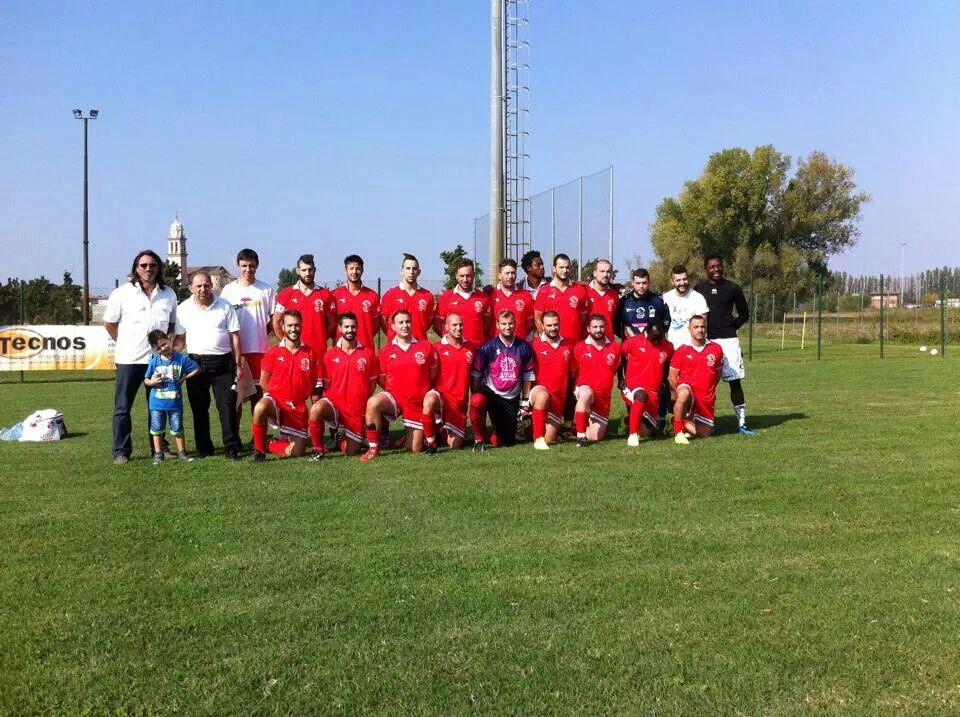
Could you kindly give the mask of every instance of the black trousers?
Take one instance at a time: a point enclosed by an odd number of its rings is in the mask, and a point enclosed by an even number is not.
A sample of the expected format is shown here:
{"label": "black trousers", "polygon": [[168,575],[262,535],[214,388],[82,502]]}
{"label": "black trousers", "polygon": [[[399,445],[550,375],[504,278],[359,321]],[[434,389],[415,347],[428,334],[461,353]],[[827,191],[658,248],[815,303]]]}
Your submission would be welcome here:
{"label": "black trousers", "polygon": [[520,397],[508,398],[496,394],[486,386],[482,386],[481,391],[486,396],[487,408],[500,446],[510,446],[516,444],[517,434]]}
{"label": "black trousers", "polygon": [[192,410],[195,441],[197,452],[202,455],[211,455],[214,449],[210,434],[209,411],[212,391],[221,423],[223,446],[226,452],[238,452],[241,448],[236,415],[235,364],[232,354],[214,355],[189,355],[201,366],[200,374],[186,381],[188,399]]}
{"label": "black trousers", "polygon": [[138,392],[144,391],[145,399],[144,409],[147,417],[146,428],[146,435],[152,452],[152,444],[149,439],[149,412],[148,408],[149,390],[143,383],[146,374],[147,364],[118,364],[116,368],[115,381],[115,406],[113,416],[113,443],[112,452],[114,457],[123,456],[129,458],[132,452],[132,426],[131,411]]}

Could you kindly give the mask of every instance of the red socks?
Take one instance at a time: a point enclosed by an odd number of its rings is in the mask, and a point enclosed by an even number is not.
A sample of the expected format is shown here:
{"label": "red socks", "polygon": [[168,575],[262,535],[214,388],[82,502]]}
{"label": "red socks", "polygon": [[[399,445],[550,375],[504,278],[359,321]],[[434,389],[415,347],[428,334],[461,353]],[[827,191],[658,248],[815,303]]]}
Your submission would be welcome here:
{"label": "red socks", "polygon": [[433,412],[423,412],[422,417],[422,424],[425,441],[429,446],[435,443],[436,426],[435,425]]}
{"label": "red socks", "polygon": [[308,427],[313,450],[320,453],[325,452],[324,435],[323,437],[324,426],[323,422],[310,421]]}
{"label": "red socks", "polygon": [[675,435],[685,431],[685,426],[686,422],[684,418],[679,418],[675,416],[673,421],[674,431]]}
{"label": "red socks", "polygon": [[368,425],[365,430],[365,434],[370,450],[377,451],[379,450],[379,439],[380,435],[377,427],[371,427]]}
{"label": "red socks", "polygon": [[643,413],[644,404],[639,401],[635,400],[630,404],[629,415],[629,434],[639,434]]}
{"label": "red socks", "polygon": [[268,448],[269,452],[279,456],[287,456],[286,450],[289,445],[290,441],[284,438],[271,440],[268,444]]}
{"label": "red socks", "polygon": [[532,420],[533,436],[534,440],[545,437],[548,412],[546,409],[532,409]]}
{"label": "red socks", "polygon": [[252,423],[252,431],[255,450],[263,454],[267,453],[266,439],[267,437],[267,425]]}
{"label": "red socks", "polygon": [[486,400],[484,395],[479,393],[471,395],[469,407],[469,416],[471,427],[475,441],[486,441],[485,424],[485,416]]}
{"label": "red socks", "polygon": [[577,411],[574,414],[574,422],[576,431],[578,435],[585,435],[587,431],[589,415],[589,412]]}

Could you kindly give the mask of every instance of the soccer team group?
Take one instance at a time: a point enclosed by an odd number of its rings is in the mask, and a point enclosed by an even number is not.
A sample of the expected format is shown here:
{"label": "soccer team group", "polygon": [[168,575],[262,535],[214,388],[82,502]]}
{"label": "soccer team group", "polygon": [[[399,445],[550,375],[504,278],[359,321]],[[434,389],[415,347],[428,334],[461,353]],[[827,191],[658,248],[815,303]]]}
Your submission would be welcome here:
{"label": "soccer team group", "polygon": [[[651,291],[648,271],[633,270],[628,287],[615,286],[611,261],[598,260],[590,282],[574,281],[572,261],[564,253],[554,256],[550,278],[538,251],[528,252],[518,264],[509,258],[499,264],[496,286],[475,287],[474,262],[464,258],[455,265],[456,286],[437,297],[418,283],[420,267],[416,256],[403,254],[400,283],[380,296],[362,283],[363,259],[353,254],[344,260],[346,283],[332,291],[315,284],[316,267],[312,255],[301,255],[296,266],[298,282],[277,292],[255,278],[259,257],[248,248],[237,255],[240,278],[221,292],[236,314],[241,353],[259,389],[252,399],[253,461],[264,462],[268,455],[325,457],[327,429],[342,453],[368,463],[391,445],[386,426],[401,419],[406,436],[395,444],[415,453],[434,454],[439,447],[460,448],[467,442],[469,425],[473,451],[516,444],[521,420],[530,419],[534,449],[549,450],[571,421],[577,447],[605,438],[615,387],[627,405],[629,446],[639,446],[642,438],[667,432],[667,414],[671,412],[674,442],[684,445],[712,434],[718,381],[728,381],[740,432],[748,435],[742,385],[744,366],[736,331],[748,320],[748,306],[740,287],[725,278],[722,258],[710,255],[705,262],[706,279],[691,287],[685,266],[674,266],[671,277],[673,288],[662,296]],[[279,342],[263,351],[248,351],[243,336],[255,335],[260,349],[271,332]],[[374,339],[383,330],[385,343],[377,352]],[[267,438],[271,427],[280,432],[278,438]],[[431,328],[440,339],[429,342]]]}

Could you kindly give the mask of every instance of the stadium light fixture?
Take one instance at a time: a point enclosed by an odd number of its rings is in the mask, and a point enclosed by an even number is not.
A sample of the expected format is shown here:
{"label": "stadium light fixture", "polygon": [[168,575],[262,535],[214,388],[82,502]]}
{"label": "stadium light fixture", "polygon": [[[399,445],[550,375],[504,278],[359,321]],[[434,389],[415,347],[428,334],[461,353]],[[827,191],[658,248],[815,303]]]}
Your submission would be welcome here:
{"label": "stadium light fixture", "polygon": [[88,120],[97,118],[99,113],[97,109],[89,109],[88,116],[84,116],[80,109],[73,109],[74,118],[83,121],[83,144],[84,148],[83,175],[83,236],[82,240],[83,252],[83,293],[82,316],[84,325],[89,325],[90,321],[89,292],[89,263],[88,206]]}

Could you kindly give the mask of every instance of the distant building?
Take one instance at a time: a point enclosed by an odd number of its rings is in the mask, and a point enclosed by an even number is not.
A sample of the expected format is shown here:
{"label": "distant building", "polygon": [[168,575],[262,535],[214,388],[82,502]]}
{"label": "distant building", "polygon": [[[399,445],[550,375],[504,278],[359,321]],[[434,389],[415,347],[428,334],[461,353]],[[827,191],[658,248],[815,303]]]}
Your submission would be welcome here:
{"label": "distant building", "polygon": [[870,295],[870,308],[876,309],[880,309],[881,305],[885,308],[897,308],[899,305],[899,294],[896,292],[886,292],[882,294],[876,293]]}
{"label": "distant building", "polygon": [[[947,297],[946,300],[946,308],[960,308],[960,298],[951,298]],[[935,302],[935,308],[941,308],[942,301],[938,298]]]}
{"label": "distant building", "polygon": [[220,293],[225,285],[237,279],[223,265],[206,265],[192,266],[188,265],[187,236],[184,229],[177,216],[171,224],[168,236],[168,244],[167,261],[182,268],[180,274],[181,285],[188,286],[193,274],[202,270],[210,274],[212,280],[214,293]]}

